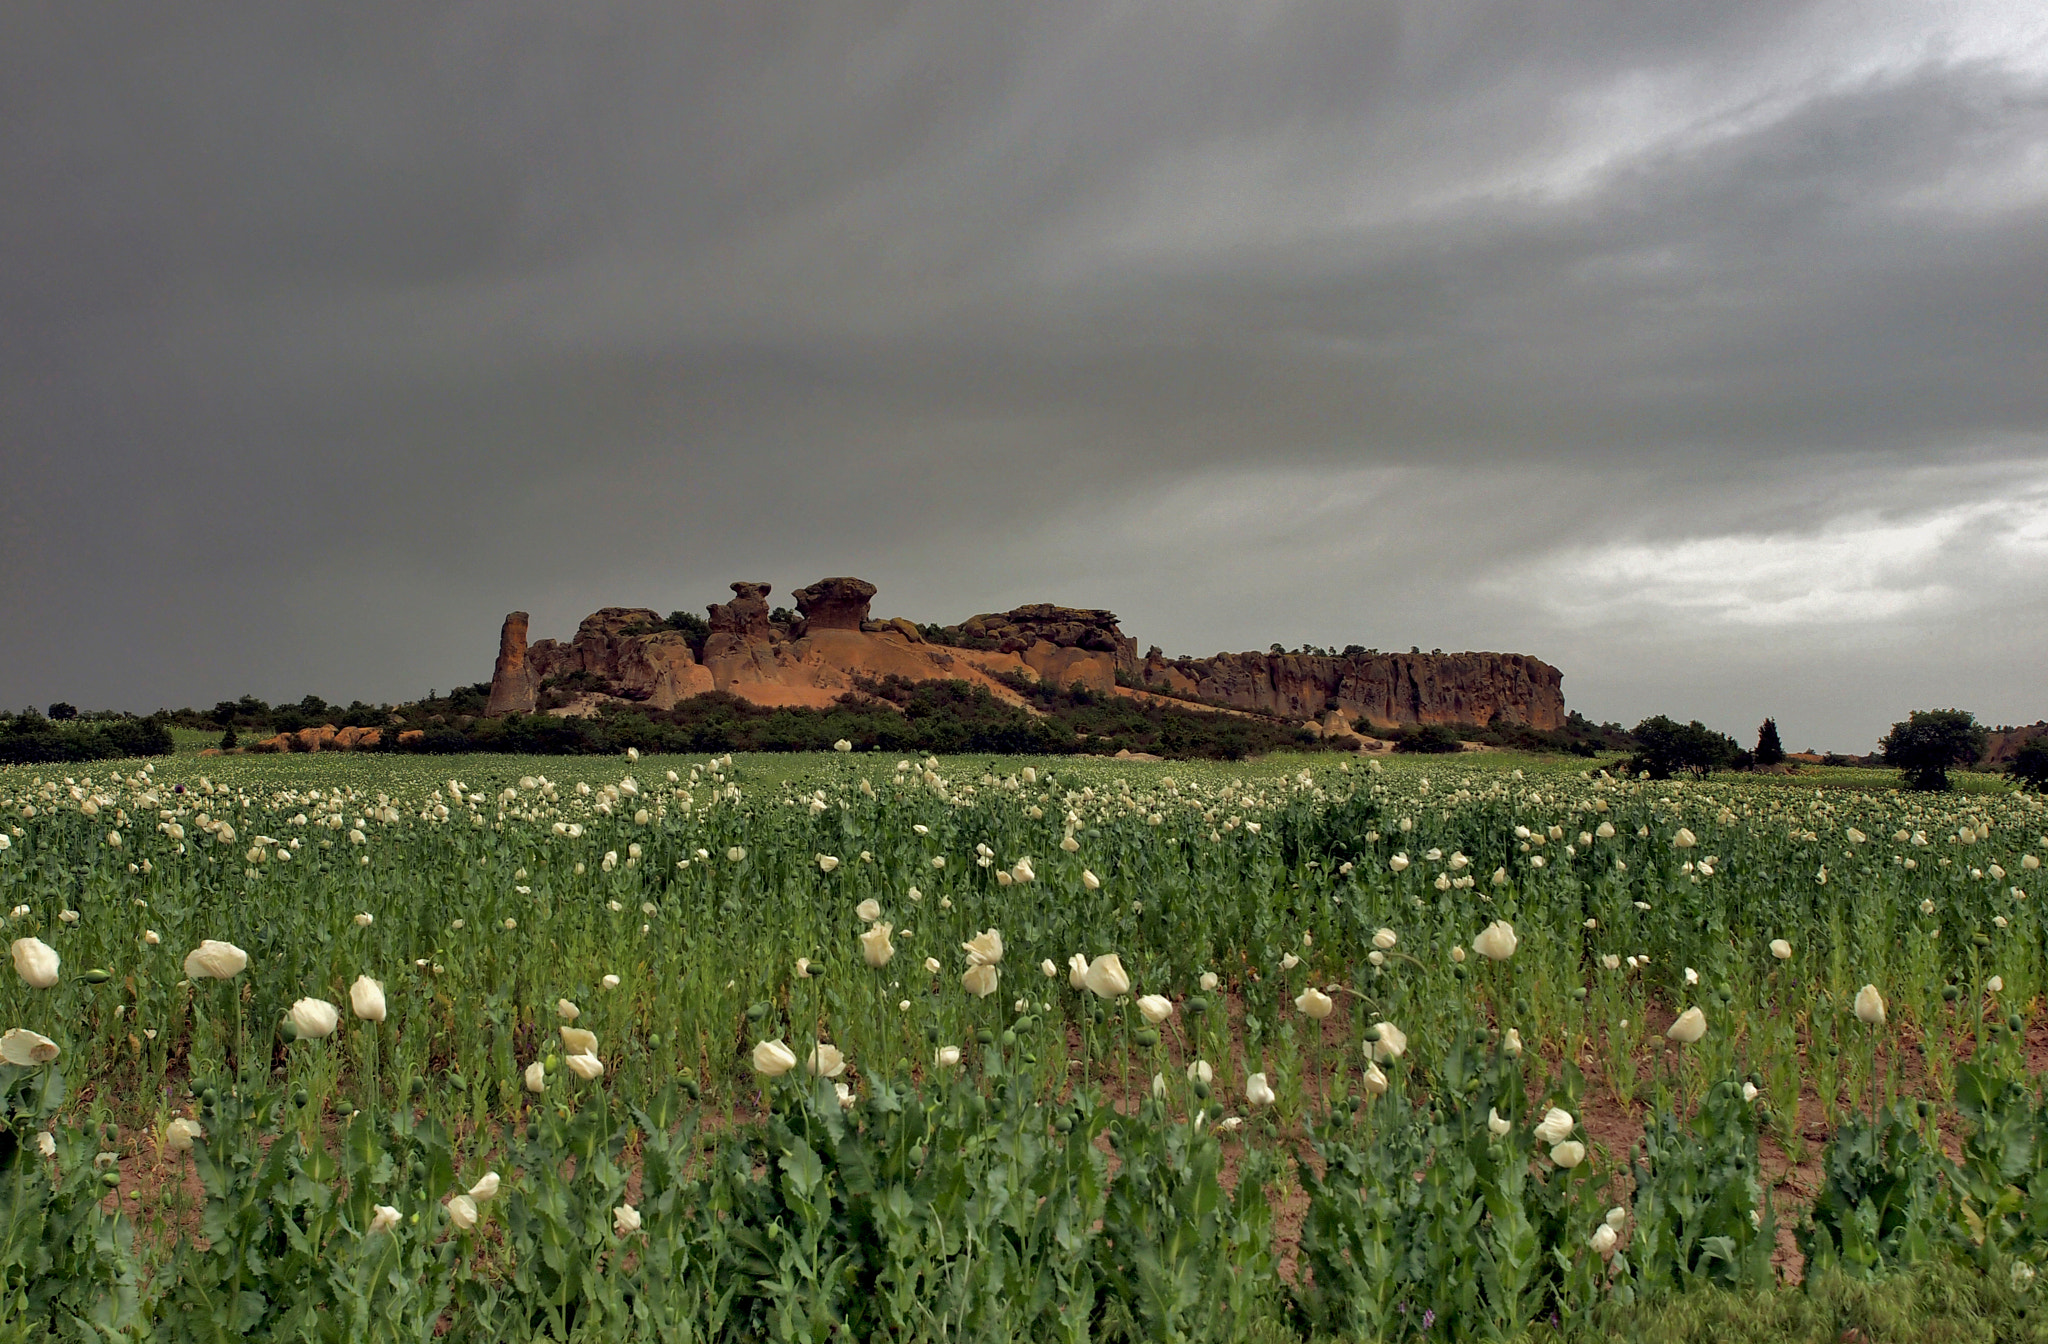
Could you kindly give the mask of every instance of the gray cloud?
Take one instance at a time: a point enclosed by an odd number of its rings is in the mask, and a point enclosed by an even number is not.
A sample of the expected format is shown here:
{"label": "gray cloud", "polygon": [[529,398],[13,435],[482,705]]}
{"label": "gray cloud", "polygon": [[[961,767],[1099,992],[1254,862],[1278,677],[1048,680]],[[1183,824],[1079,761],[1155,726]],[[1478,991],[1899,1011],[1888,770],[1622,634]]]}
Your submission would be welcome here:
{"label": "gray cloud", "polygon": [[1667,710],[1743,733],[1770,712],[1802,743],[1861,748],[1911,706],[1957,700],[2001,720],[2040,716],[2048,375],[2048,21],[2028,5],[1265,4],[584,6],[452,5],[342,14],[24,7],[0,28],[0,534],[0,699],[147,706],[239,694],[397,697],[486,675],[497,615],[524,606],[552,633],[606,601],[701,607],[742,574],[789,588],[829,571],[873,578],[888,610],[946,619],[1024,599],[1114,605],[1141,640],[1188,652],[1300,642],[1526,649],[1564,668],[1568,701],[1599,719]]}

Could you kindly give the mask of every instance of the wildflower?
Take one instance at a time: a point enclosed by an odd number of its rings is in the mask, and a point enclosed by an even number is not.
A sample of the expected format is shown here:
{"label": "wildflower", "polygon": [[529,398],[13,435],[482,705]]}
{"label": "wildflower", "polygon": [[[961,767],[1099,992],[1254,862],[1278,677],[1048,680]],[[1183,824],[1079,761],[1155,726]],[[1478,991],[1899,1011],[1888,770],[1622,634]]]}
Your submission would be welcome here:
{"label": "wildflower", "polygon": [[1040,970],[1046,979],[1055,979],[1058,975],[1058,967],[1049,957],[1040,962]]}
{"label": "wildflower", "polygon": [[1390,1061],[1400,1058],[1405,1052],[1408,1041],[1404,1033],[1391,1022],[1380,1021],[1367,1033],[1369,1054],[1374,1061]]}
{"label": "wildflower", "polygon": [[1117,954],[1111,953],[1098,956],[1088,964],[1083,975],[1084,987],[1103,999],[1114,999],[1130,991],[1130,981]]}
{"label": "wildflower", "polygon": [[1496,920],[1490,924],[1474,939],[1473,949],[1490,960],[1504,961],[1512,957],[1518,945],[1518,940],[1512,925],[1504,920]]}
{"label": "wildflower", "polygon": [[559,998],[556,1007],[558,1017],[564,1022],[572,1023],[580,1017],[580,1008],[571,1001],[564,998]]}
{"label": "wildflower", "polygon": [[1682,849],[1693,848],[1697,843],[1696,835],[1687,828],[1682,827],[1674,834],[1672,842],[1674,847]]}
{"label": "wildflower", "polygon": [[1266,1106],[1274,1104],[1276,1098],[1265,1073],[1262,1071],[1251,1074],[1246,1081],[1246,1099],[1251,1106]]}
{"label": "wildflower", "polygon": [[984,963],[978,963],[971,966],[962,976],[963,987],[976,998],[984,998],[994,993],[998,987],[1000,971],[996,965]]}
{"label": "wildflower", "polygon": [[615,974],[607,974],[600,982],[602,987],[607,990],[618,988],[622,982],[621,977]]}
{"label": "wildflower", "polygon": [[1085,888],[1091,891],[1099,890],[1101,885],[1099,878],[1089,870],[1084,869],[1082,876],[1082,881]]}
{"label": "wildflower", "polygon": [[1499,1114],[1496,1108],[1490,1107],[1487,1124],[1489,1132],[1495,1137],[1503,1137],[1508,1133],[1511,1127],[1511,1122]]}
{"label": "wildflower", "polygon": [[294,1002],[288,1012],[288,1017],[298,1036],[303,1039],[318,1039],[331,1034],[339,1024],[339,1009],[328,1001],[307,997]]}
{"label": "wildflower", "polygon": [[1205,972],[1199,977],[1198,984],[1204,992],[1214,992],[1220,983],[1220,977],[1215,972]]}
{"label": "wildflower", "polygon": [[487,1171],[468,1191],[469,1196],[480,1203],[488,1201],[498,1193],[501,1183],[500,1175],[494,1171]]}
{"label": "wildflower", "polygon": [[1793,954],[1792,945],[1782,937],[1771,941],[1769,948],[1771,955],[1778,960],[1789,960]]}
{"label": "wildflower", "polygon": [[865,922],[872,923],[880,918],[881,908],[878,901],[873,898],[868,898],[859,903],[856,909],[857,917]]}
{"label": "wildflower", "polygon": [[746,850],[740,846],[732,846],[726,852],[726,857],[729,862],[736,863],[742,862],[746,857]]}
{"label": "wildflower", "polygon": [[183,1116],[170,1121],[166,1128],[165,1145],[169,1151],[182,1152],[191,1150],[196,1140],[204,1138],[204,1130],[198,1122]]}
{"label": "wildflower", "polygon": [[1512,1058],[1519,1058],[1525,1049],[1518,1030],[1510,1027],[1504,1034],[1502,1046],[1504,1052]]}
{"label": "wildflower", "polygon": [[828,874],[834,871],[840,864],[840,860],[835,856],[820,853],[817,857],[817,864],[821,871]]}
{"label": "wildflower", "polygon": [[970,964],[974,966],[994,966],[1002,961],[1004,946],[999,931],[992,928],[979,934],[969,942],[962,944],[963,950],[967,953]]}
{"label": "wildflower", "polygon": [[1391,950],[1398,944],[1398,935],[1391,929],[1382,927],[1376,931],[1372,940],[1374,947],[1382,951]]}
{"label": "wildflower", "polygon": [[53,1062],[60,1052],[55,1042],[39,1033],[22,1028],[12,1028],[0,1037],[0,1061],[19,1067],[25,1067]]}
{"label": "wildflower", "polygon": [[1384,1095],[1388,1087],[1388,1078],[1375,1064],[1368,1062],[1362,1081],[1364,1088],[1374,1096]]}
{"label": "wildflower", "polygon": [[209,939],[201,942],[184,960],[183,967],[186,977],[195,980],[208,978],[225,980],[232,978],[247,966],[248,954],[231,943]]}
{"label": "wildflower", "polygon": [[558,1030],[564,1051],[571,1053],[595,1053],[598,1048],[598,1039],[594,1032],[584,1029],[564,1025]]}
{"label": "wildflower", "polygon": [[1589,1244],[1592,1250],[1603,1258],[1610,1258],[1614,1253],[1618,1240],[1618,1234],[1614,1228],[1603,1222],[1596,1227],[1590,1239]]}
{"label": "wildflower", "polygon": [[365,928],[370,927],[374,922],[374,915],[367,912],[359,912],[354,917],[354,921],[357,926]]}
{"label": "wildflower", "polygon": [[46,989],[55,985],[60,977],[60,957],[56,950],[35,937],[25,937],[12,941],[13,964],[18,974],[31,988]]}
{"label": "wildflower", "polygon": [[1211,1065],[1205,1060],[1197,1059],[1187,1066],[1187,1075],[1190,1082],[1198,1082],[1206,1085],[1212,1083],[1214,1075]]}
{"label": "wildflower", "polygon": [[1858,991],[1854,1003],[1854,1011],[1858,1019],[1868,1025],[1875,1026],[1883,1025],[1886,1021],[1885,1004],[1881,995],[1874,985],[1867,984]]}
{"label": "wildflower", "polygon": [[1320,1021],[1330,1016],[1334,1008],[1334,1001],[1326,994],[1314,986],[1309,986],[1294,1001],[1298,1011],[1312,1020]]}
{"label": "wildflower", "polygon": [[940,1068],[951,1068],[956,1067],[961,1063],[962,1053],[960,1047],[949,1045],[938,1048],[935,1054],[935,1065]]}
{"label": "wildflower", "polygon": [[1683,1044],[1694,1044],[1705,1036],[1708,1024],[1704,1014],[1698,1006],[1688,1008],[1675,1020],[1667,1031],[1667,1037]]}
{"label": "wildflower", "polygon": [[1396,853],[1389,861],[1389,867],[1391,871],[1398,874],[1410,867],[1410,861],[1406,853]]}
{"label": "wildflower", "polygon": [[891,938],[893,926],[886,922],[878,922],[859,936],[863,960],[871,967],[878,969],[888,964],[895,952]]}
{"label": "wildflower", "polygon": [[842,1076],[846,1067],[845,1057],[839,1048],[829,1043],[819,1042],[806,1062],[807,1071],[813,1075],[834,1078]]}
{"label": "wildflower", "polygon": [[546,1082],[544,1064],[536,1059],[525,1070],[523,1076],[523,1085],[528,1092],[537,1094],[544,1091]]}
{"label": "wildflower", "polygon": [[1301,958],[1297,955],[1291,952],[1283,956],[1280,965],[1282,971],[1290,971],[1300,964]]}
{"label": "wildflower", "polygon": [[928,973],[935,974],[939,973],[943,967],[936,957],[927,957],[924,963],[924,968]]}
{"label": "wildflower", "polygon": [[781,1076],[796,1066],[797,1058],[787,1045],[778,1039],[759,1043],[752,1053],[752,1063],[756,1072],[772,1078]]}
{"label": "wildflower", "polygon": [[395,1207],[387,1205],[376,1205],[373,1210],[373,1218],[368,1228],[367,1234],[372,1236],[390,1231],[402,1221],[402,1216]]}
{"label": "wildflower", "polygon": [[1558,1167],[1568,1170],[1574,1168],[1583,1162],[1587,1151],[1583,1143],[1575,1140],[1567,1140],[1552,1147],[1550,1154],[1552,1160]]}
{"label": "wildflower", "polygon": [[447,1203],[446,1207],[451,1222],[459,1231],[470,1231],[476,1226],[479,1216],[476,1203],[466,1194],[459,1194],[452,1197]]}
{"label": "wildflower", "polygon": [[1552,1107],[1547,1110],[1543,1118],[1534,1128],[1535,1137],[1544,1144],[1553,1146],[1569,1138],[1575,1126],[1575,1121],[1570,1113],[1559,1108]]}
{"label": "wildflower", "polygon": [[360,975],[349,990],[351,1010],[358,1019],[378,1023],[385,1022],[387,1013],[385,996],[381,984],[366,975]]}

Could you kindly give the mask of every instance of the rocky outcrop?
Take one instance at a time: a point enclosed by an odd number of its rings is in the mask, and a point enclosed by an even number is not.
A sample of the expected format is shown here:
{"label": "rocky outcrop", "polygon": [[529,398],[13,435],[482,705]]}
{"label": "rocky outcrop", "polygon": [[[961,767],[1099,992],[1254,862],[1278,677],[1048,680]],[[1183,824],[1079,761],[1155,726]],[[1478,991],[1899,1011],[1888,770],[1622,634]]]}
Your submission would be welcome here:
{"label": "rocky outcrop", "polygon": [[830,629],[861,631],[868,620],[869,606],[878,589],[873,585],[857,578],[839,577],[824,579],[815,584],[795,590],[792,596],[802,617],[802,633]]}
{"label": "rocky outcrop", "polygon": [[855,577],[820,580],[791,594],[801,616],[790,622],[772,621],[767,582],[733,582],[731,602],[712,604],[701,652],[650,608],[606,607],[584,619],[571,642],[526,642],[527,614],[510,613],[502,629],[487,712],[595,713],[614,701],[667,709],[689,696],[717,689],[761,704],[825,706],[866,679],[967,680],[1012,703],[1020,698],[1006,681],[1019,675],[1106,694],[1138,694],[1136,684],[1179,698],[1306,722],[1328,737],[1361,739],[1374,728],[1423,723],[1508,723],[1555,730],[1565,723],[1560,672],[1535,658],[1511,654],[1252,653],[1169,659],[1153,647],[1141,661],[1113,611],[1035,604],[973,617],[930,639],[910,620],[870,618],[876,586]]}
{"label": "rocky outcrop", "polygon": [[998,651],[1016,654],[1042,679],[1064,687],[1077,683],[1094,692],[1105,693],[1115,690],[1119,671],[1129,676],[1136,674],[1135,641],[1121,633],[1116,615],[1108,610],[1067,608],[1051,604],[1031,604],[1005,612],[980,614],[947,629],[955,638],[978,642],[992,642]]}
{"label": "rocky outcrop", "polygon": [[[540,707],[541,693],[550,681],[574,678],[618,699],[643,703],[666,710],[685,698],[712,689],[710,674],[698,663],[685,634],[668,628],[658,613],[642,608],[606,607],[584,619],[570,643],[549,640],[527,645],[528,616],[522,612],[509,613],[501,629],[500,644],[486,714],[533,713]],[[766,625],[765,603],[760,617]]]}
{"label": "rocky outcrop", "polygon": [[2031,725],[2014,728],[1998,728],[1989,734],[1985,753],[1980,764],[2002,766],[2015,758],[2022,747],[2037,739],[2048,740],[2048,719]]}
{"label": "rocky outcrop", "polygon": [[1168,660],[1152,649],[1138,670],[1142,682],[1210,702],[1295,718],[1318,719],[1330,710],[1340,710],[1352,722],[1390,727],[1414,724],[1489,724],[1495,720],[1545,730],[1561,729],[1566,718],[1559,670],[1527,655],[1487,653],[1427,654],[1352,653],[1348,654],[1248,653]]}

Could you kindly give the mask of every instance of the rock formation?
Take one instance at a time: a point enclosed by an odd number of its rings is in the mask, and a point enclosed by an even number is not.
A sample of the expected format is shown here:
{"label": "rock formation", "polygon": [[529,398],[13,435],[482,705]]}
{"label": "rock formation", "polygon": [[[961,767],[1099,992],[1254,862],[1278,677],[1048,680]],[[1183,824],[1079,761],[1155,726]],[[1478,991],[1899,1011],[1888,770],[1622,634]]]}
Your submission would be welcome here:
{"label": "rock formation", "polygon": [[1138,673],[1140,682],[1217,704],[1312,720],[1339,709],[1353,722],[1389,727],[1433,723],[1489,724],[1495,719],[1543,730],[1558,730],[1566,722],[1560,671],[1527,655],[1487,653],[1427,654],[1350,653],[1333,655],[1274,653],[1220,654],[1212,658],[1167,660],[1154,647],[1147,655]]}
{"label": "rock formation", "polygon": [[605,694],[662,709],[671,708],[680,700],[713,688],[710,674],[698,664],[685,634],[667,628],[661,617],[649,609],[606,607],[584,619],[570,644],[549,640],[527,645],[528,616],[523,612],[509,613],[501,629],[500,647],[486,713],[493,716],[535,712],[544,682],[584,674],[582,681],[595,683]]}
{"label": "rock formation", "polygon": [[868,619],[869,605],[877,590],[875,586],[856,577],[826,578],[808,587],[797,589],[792,595],[802,616],[802,634],[824,629],[861,630]]}
{"label": "rock formation", "polygon": [[2027,726],[1995,729],[1988,735],[1986,750],[1980,763],[1987,766],[2002,766],[2014,759],[2022,747],[2035,740],[2048,740],[2048,719]]}
{"label": "rock formation", "polygon": [[532,713],[535,707],[535,680],[527,674],[526,648],[529,619],[528,613],[520,611],[507,614],[501,629],[499,650],[494,668],[487,714],[494,717],[512,713]]}
{"label": "rock formation", "polygon": [[1064,687],[1078,682],[1093,691],[1107,693],[1117,686],[1117,673],[1136,674],[1135,641],[1121,633],[1115,613],[1099,609],[1072,609],[1049,604],[1033,604],[1004,612],[978,615],[948,629],[952,635],[974,641],[993,641],[999,651],[1018,654],[1041,678]]}
{"label": "rock formation", "polygon": [[1104,694],[1140,694],[1139,686],[1234,709],[1305,721],[1326,734],[1344,739],[1378,726],[1502,721],[1547,730],[1564,726],[1561,673],[1533,657],[1509,654],[1251,653],[1168,660],[1154,647],[1141,661],[1113,612],[1036,604],[973,617],[930,639],[910,620],[870,618],[875,586],[855,577],[820,580],[791,594],[801,616],[786,625],[771,620],[769,583],[735,581],[732,601],[711,605],[700,657],[688,638],[649,609],[607,607],[585,619],[568,645],[547,639],[528,645],[526,613],[510,613],[502,629],[487,713],[594,713],[610,702],[634,702],[665,710],[691,695],[718,689],[763,705],[826,706],[865,679],[965,680],[1013,703],[1020,697],[1005,681],[1018,675]]}

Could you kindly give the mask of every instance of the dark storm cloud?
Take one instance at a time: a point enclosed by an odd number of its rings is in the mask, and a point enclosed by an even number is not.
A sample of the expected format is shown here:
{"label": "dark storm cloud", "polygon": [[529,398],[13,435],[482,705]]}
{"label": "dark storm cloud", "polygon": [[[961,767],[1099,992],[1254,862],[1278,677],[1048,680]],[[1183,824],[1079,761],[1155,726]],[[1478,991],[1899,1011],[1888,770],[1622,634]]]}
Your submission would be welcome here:
{"label": "dark storm cloud", "polygon": [[1059,5],[391,6],[336,12],[23,5],[0,20],[0,487],[0,699],[150,706],[238,694],[397,697],[485,675],[498,614],[522,606],[551,634],[606,601],[701,607],[742,574],[788,589],[826,572],[869,576],[889,611],[946,619],[1024,599],[1115,605],[1141,640],[1188,652],[1296,641],[1527,649],[1563,666],[1571,703],[1600,718],[1669,709],[1739,730],[1773,712],[1800,738],[1857,748],[1913,703],[1965,699],[1992,719],[2035,718],[2048,546],[2048,29],[2033,6],[1365,5],[1338,3]]}

